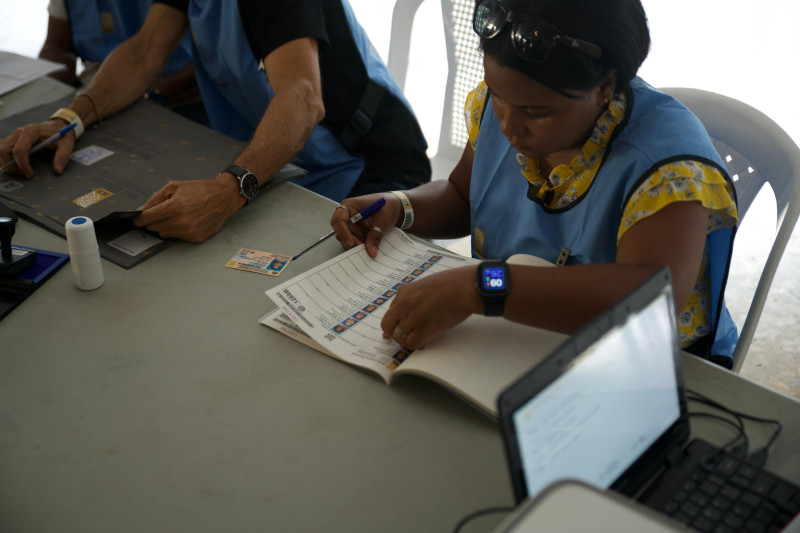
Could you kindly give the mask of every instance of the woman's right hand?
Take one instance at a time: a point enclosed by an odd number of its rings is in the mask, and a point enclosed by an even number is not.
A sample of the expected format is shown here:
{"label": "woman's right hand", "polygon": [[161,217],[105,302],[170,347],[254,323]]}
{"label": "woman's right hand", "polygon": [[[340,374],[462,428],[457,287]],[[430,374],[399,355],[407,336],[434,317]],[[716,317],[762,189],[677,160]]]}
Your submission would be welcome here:
{"label": "woman's right hand", "polygon": [[[8,137],[0,142],[0,159],[4,164],[13,158],[16,162],[17,169],[28,178],[34,177],[34,172],[29,160],[29,152],[32,147],[56,133],[67,124],[58,118],[37,124],[33,124],[18,128]],[[74,130],[67,134],[61,139],[53,144],[50,148],[55,148],[53,167],[57,174],[61,174],[69,160],[75,141],[75,135]]]}
{"label": "woman's right hand", "polygon": [[[394,194],[389,193],[373,194],[343,200],[333,212],[330,224],[336,234],[337,239],[346,250],[364,243],[368,254],[372,257],[376,257],[379,244],[384,232],[388,231],[398,223],[403,210],[401,202]],[[386,198],[386,204],[374,215],[349,226],[346,224],[352,216],[381,198]],[[381,231],[374,229],[378,227]]]}

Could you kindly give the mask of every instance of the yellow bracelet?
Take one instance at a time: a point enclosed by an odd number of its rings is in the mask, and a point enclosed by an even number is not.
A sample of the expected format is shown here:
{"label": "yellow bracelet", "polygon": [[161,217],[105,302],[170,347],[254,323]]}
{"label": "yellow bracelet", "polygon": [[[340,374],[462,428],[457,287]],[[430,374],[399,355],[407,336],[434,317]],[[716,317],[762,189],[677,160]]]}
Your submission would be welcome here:
{"label": "yellow bracelet", "polygon": [[48,118],[53,119],[61,119],[68,123],[77,123],[74,131],[77,139],[81,137],[85,129],[82,121],[79,115],[71,109],[65,108],[60,108]]}

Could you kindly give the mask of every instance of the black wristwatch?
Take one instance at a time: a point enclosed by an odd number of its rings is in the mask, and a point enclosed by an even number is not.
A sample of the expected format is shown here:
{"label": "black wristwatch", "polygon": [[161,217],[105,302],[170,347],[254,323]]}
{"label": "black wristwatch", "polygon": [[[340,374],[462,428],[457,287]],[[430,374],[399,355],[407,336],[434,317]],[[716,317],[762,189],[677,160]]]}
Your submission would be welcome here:
{"label": "black wristwatch", "polygon": [[504,313],[504,307],[505,301],[510,292],[510,273],[509,268],[505,261],[497,260],[487,260],[482,262],[478,265],[477,276],[478,288],[480,295],[484,298],[485,308],[484,314],[487,316],[502,316]]}
{"label": "black wristwatch", "polygon": [[259,194],[259,181],[253,173],[246,169],[236,165],[230,165],[223,171],[233,175],[239,180],[239,193],[246,199],[248,204]]}

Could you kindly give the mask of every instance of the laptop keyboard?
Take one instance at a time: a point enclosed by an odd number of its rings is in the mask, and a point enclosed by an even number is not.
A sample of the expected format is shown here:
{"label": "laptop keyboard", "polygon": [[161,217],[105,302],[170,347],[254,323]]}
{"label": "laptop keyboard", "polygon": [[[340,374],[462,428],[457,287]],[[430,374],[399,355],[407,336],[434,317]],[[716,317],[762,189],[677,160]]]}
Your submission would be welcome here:
{"label": "laptop keyboard", "polygon": [[701,463],[688,475],[670,499],[660,505],[660,510],[673,518],[696,530],[711,533],[731,533],[735,532],[762,533],[778,532],[800,512],[800,488],[732,455],[719,451]]}

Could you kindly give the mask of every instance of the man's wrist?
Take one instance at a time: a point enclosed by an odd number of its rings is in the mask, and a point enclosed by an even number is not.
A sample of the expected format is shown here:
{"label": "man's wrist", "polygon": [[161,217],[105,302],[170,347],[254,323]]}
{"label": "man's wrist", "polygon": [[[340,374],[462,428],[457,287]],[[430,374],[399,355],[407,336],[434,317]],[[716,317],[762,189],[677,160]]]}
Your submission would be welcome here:
{"label": "man's wrist", "polygon": [[60,119],[68,124],[75,123],[76,125],[74,131],[76,140],[84,134],[84,125],[79,115],[74,111],[68,108],[60,108],[49,117],[51,120]]}
{"label": "man's wrist", "polygon": [[222,171],[215,178],[220,184],[224,193],[225,198],[235,203],[237,210],[247,204],[247,200],[241,195],[239,181],[235,175],[226,171]]}
{"label": "man's wrist", "polygon": [[231,163],[224,171],[226,173],[232,174],[237,181],[239,186],[239,194],[245,199],[247,204],[257,196],[260,190],[260,183],[255,175],[248,169]]}

